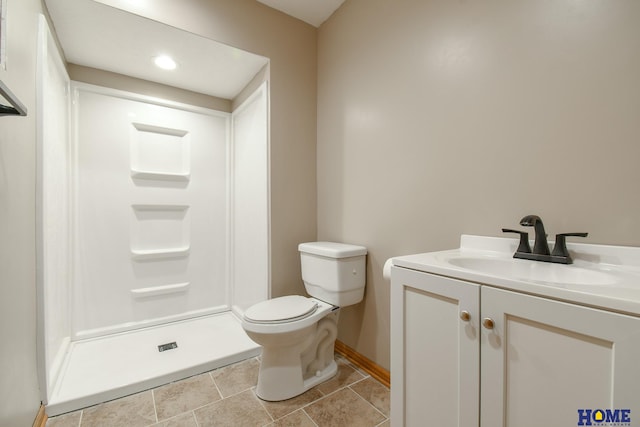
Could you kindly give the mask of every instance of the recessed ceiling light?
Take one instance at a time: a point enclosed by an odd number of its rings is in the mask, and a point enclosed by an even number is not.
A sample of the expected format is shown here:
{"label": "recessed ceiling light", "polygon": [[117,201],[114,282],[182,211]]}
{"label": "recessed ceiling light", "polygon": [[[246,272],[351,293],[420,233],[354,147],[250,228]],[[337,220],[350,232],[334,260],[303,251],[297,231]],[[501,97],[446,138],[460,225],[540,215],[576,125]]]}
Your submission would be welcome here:
{"label": "recessed ceiling light", "polygon": [[170,57],[165,55],[161,55],[154,58],[154,62],[157,67],[167,70],[174,70],[177,66],[176,62]]}

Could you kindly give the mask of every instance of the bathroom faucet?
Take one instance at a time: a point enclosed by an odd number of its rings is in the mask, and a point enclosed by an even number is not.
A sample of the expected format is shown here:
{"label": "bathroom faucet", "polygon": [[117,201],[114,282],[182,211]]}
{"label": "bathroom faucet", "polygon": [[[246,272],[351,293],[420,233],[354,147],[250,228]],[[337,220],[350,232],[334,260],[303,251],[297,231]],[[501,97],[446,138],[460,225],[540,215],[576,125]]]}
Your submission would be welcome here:
{"label": "bathroom faucet", "polygon": [[504,228],[501,231],[511,233],[516,233],[520,235],[520,243],[514,255],[515,258],[555,263],[567,264],[571,264],[573,261],[569,252],[566,246],[566,237],[587,237],[589,233],[562,233],[556,235],[556,240],[552,254],[550,252],[543,223],[540,217],[536,215],[527,215],[521,219],[520,225],[525,226],[533,226],[535,231],[534,247],[532,251],[529,245],[528,236],[528,232]]}
{"label": "bathroom faucet", "polygon": [[525,226],[533,226],[535,231],[535,238],[534,243],[533,254],[546,255],[550,255],[549,247],[547,241],[547,236],[544,227],[543,223],[540,217],[536,215],[527,215],[520,220],[520,225]]}

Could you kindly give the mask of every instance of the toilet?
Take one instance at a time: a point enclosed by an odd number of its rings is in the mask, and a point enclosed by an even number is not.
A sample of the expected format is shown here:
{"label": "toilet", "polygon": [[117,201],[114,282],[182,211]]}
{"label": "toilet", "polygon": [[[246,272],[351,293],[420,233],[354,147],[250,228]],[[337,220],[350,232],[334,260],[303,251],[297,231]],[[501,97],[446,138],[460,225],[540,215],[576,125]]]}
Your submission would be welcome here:
{"label": "toilet", "polygon": [[340,307],[356,304],[363,299],[366,279],[366,248],[361,246],[329,242],[301,243],[298,248],[300,253],[302,278],[309,297],[294,295],[279,297],[258,303],[248,308],[243,315],[242,326],[250,338],[263,347],[256,394],[262,399],[269,401],[281,401],[297,396],[316,385],[333,377],[338,370],[334,357],[334,346],[337,335],[337,324]]}

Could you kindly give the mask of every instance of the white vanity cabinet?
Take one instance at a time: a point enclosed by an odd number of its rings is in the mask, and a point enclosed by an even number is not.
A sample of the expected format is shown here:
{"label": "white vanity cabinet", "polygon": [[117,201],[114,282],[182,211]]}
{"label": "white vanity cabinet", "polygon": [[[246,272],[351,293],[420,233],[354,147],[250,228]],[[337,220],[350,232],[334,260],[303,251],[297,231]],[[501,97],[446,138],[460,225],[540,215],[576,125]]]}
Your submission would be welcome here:
{"label": "white vanity cabinet", "polygon": [[[392,272],[391,309],[391,418],[393,426],[477,426],[479,410],[479,389],[480,365],[479,350],[480,286],[453,279],[445,279],[439,276],[393,267]],[[461,320],[460,315],[469,317],[469,321]]]}
{"label": "white vanity cabinet", "polygon": [[[640,318],[483,285],[400,267],[392,267],[391,300],[391,418],[393,426],[528,427],[589,425],[584,417],[599,410],[621,426],[640,426]],[[594,418],[591,425],[614,425],[601,422]],[[631,423],[624,423],[624,417],[630,417]]]}

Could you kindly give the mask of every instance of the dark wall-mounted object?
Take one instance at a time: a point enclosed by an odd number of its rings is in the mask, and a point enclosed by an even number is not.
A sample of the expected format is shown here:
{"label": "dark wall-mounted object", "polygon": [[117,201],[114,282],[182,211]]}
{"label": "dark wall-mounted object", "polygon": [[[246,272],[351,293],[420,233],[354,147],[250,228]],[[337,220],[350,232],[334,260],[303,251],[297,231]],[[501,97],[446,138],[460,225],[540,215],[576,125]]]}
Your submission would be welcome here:
{"label": "dark wall-mounted object", "polygon": [[11,105],[9,106],[0,104],[0,116],[11,116],[9,115],[26,116],[27,114],[27,109],[17,98],[1,80],[0,82],[0,95],[6,99]]}

